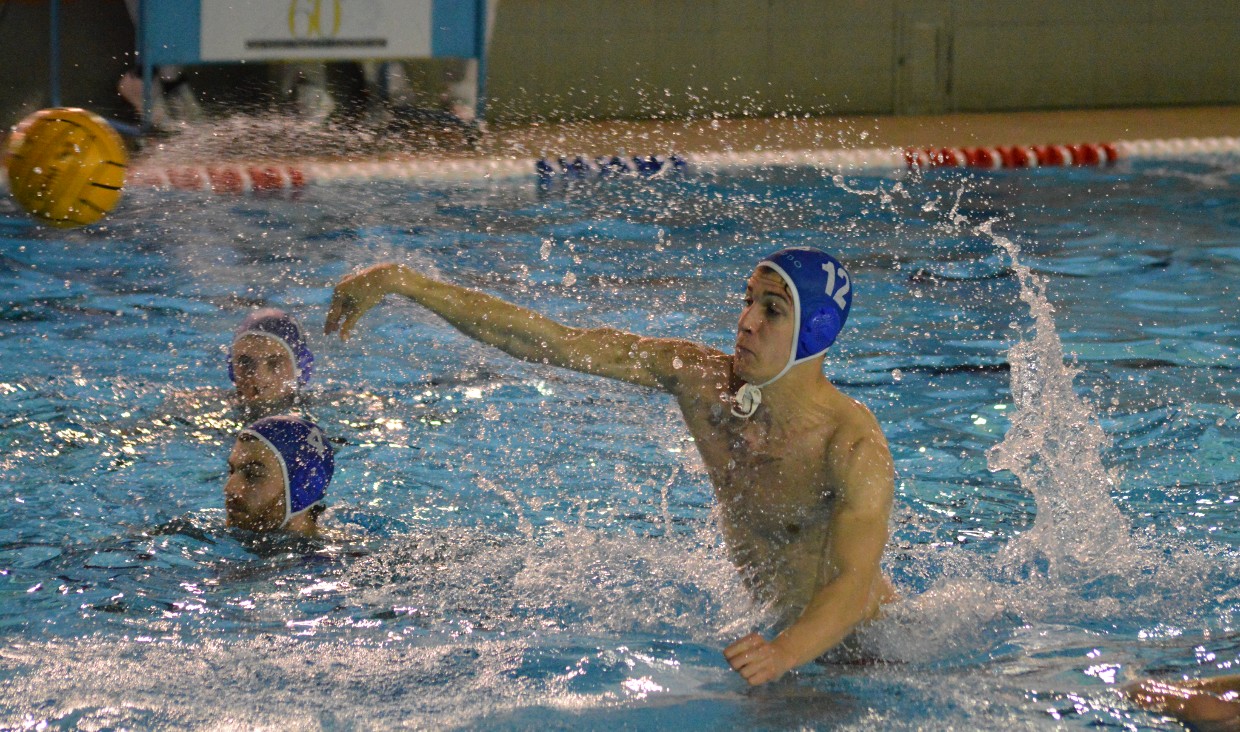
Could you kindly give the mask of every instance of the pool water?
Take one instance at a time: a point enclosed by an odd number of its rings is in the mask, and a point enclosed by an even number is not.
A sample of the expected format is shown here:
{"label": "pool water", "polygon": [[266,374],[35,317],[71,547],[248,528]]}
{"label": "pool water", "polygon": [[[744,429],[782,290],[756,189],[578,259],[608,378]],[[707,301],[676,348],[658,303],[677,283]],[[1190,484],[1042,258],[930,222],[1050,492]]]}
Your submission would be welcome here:
{"label": "pool water", "polygon": [[[465,728],[1178,729],[1177,724],[1129,707],[1117,689],[1140,677],[1239,672],[1240,334],[1240,160],[1202,162],[1127,163],[1113,168],[849,176],[792,168],[536,186],[533,182],[440,185],[381,182],[308,188],[290,196],[230,198],[131,189],[105,225],[79,232],[42,229],[0,200],[0,502],[0,728],[396,727]],[[348,344],[320,335],[332,284],[361,265],[397,259],[580,325],[605,325],[730,349],[745,279],[759,256],[793,243],[826,247],[850,264],[857,288],[849,326],[826,360],[832,381],[876,412],[897,460],[897,497],[885,566],[906,599],[857,639],[871,663],[813,664],[770,686],[751,690],[727,668],[720,649],[772,620],[749,601],[713,524],[711,486],[670,396],[516,360],[470,341],[410,303],[391,301],[369,315]],[[230,404],[224,357],[232,329],[255,306],[284,307],[305,323],[318,359],[310,413],[332,436],[338,456],[326,522],[349,538],[325,544],[257,543],[223,528],[222,485],[237,419]]]}

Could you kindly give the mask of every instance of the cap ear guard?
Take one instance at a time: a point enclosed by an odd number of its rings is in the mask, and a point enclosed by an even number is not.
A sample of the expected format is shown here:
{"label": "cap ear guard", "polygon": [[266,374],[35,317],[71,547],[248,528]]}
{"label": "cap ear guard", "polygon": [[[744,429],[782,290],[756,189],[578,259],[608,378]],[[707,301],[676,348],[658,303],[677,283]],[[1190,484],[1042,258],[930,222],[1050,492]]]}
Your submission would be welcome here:
{"label": "cap ear guard", "polygon": [[297,358],[296,362],[298,384],[301,388],[307,385],[313,372],[314,361],[314,357],[312,353],[303,341],[300,348],[297,351]]}
{"label": "cap ear guard", "polygon": [[293,478],[286,486],[286,524],[293,517],[321,504],[325,497],[327,487],[334,471],[334,452],[321,428],[312,423],[308,423],[309,428],[294,460]]}
{"label": "cap ear guard", "polygon": [[821,306],[806,317],[804,313],[796,357],[798,361],[816,356],[827,350],[835,341],[843,325],[839,311],[835,307]]}

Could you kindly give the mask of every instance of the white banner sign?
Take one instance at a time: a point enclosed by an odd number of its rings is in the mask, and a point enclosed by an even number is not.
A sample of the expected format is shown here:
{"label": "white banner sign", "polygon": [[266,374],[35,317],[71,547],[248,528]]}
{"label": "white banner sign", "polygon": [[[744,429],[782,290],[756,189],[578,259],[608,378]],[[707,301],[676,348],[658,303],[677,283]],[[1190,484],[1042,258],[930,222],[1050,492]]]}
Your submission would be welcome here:
{"label": "white banner sign", "polygon": [[432,0],[201,0],[201,58],[205,61],[224,61],[290,59],[424,58],[431,56]]}

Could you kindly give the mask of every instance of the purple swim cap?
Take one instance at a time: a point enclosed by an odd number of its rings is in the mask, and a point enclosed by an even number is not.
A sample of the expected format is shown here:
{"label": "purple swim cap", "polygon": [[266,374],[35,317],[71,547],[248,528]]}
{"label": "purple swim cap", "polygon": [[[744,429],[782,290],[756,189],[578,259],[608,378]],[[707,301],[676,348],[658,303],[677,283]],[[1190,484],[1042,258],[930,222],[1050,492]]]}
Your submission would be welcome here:
{"label": "purple swim cap", "polygon": [[[314,357],[307,344],[302,329],[295,319],[279,309],[273,308],[264,308],[250,314],[234,331],[233,342],[245,335],[255,335],[271,339],[282,345],[289,355],[299,387],[304,387],[308,382],[313,372]],[[232,350],[230,346],[228,361],[228,370],[230,381],[236,381]]]}
{"label": "purple swim cap", "polygon": [[285,525],[295,516],[323,501],[334,470],[334,452],[323,431],[315,424],[302,418],[290,415],[280,415],[260,419],[244,429],[241,433],[255,436],[277,456],[283,472],[285,489]]}

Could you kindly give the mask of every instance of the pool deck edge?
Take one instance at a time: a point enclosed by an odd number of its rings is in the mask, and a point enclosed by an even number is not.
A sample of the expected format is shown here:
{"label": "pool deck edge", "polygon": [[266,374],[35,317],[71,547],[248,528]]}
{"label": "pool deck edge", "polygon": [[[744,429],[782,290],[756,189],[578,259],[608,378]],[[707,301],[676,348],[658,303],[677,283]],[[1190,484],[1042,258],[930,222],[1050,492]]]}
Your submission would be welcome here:
{"label": "pool deck edge", "polygon": [[793,149],[943,147],[1067,144],[1138,140],[1228,137],[1240,136],[1240,106],[1110,109],[958,114],[927,116],[854,116],[799,118],[652,120],[561,123],[492,130],[481,150],[483,155],[538,157],[557,154],[612,154],[620,151],[636,154],[751,152]]}

